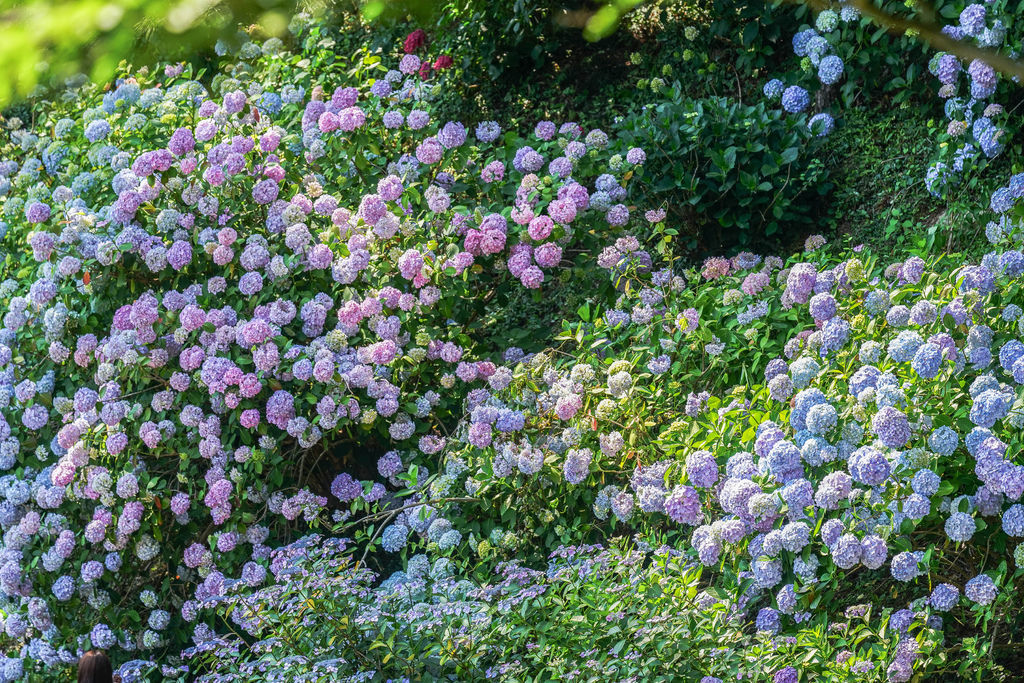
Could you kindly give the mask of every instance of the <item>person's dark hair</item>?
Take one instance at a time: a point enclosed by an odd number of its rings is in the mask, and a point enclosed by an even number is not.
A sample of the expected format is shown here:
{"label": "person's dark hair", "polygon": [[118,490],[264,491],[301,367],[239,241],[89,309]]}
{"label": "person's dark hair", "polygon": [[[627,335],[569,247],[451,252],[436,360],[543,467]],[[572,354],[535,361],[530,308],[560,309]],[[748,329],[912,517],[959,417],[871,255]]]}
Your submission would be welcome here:
{"label": "person's dark hair", "polygon": [[78,673],[78,683],[113,683],[113,678],[112,665],[110,659],[104,652],[97,650],[91,650],[83,655],[79,660]]}

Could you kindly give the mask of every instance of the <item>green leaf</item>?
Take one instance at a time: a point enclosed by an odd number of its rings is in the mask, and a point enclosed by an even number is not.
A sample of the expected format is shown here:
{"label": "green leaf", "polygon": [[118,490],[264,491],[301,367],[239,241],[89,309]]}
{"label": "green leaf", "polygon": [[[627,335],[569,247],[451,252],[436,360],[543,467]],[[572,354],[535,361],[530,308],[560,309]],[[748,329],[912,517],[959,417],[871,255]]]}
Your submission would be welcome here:
{"label": "green leaf", "polygon": [[577,315],[585,322],[590,322],[590,305],[588,301],[582,305],[577,311]]}
{"label": "green leaf", "polygon": [[744,46],[749,47],[758,35],[760,24],[756,21],[749,21],[746,25],[741,33],[741,39]]}

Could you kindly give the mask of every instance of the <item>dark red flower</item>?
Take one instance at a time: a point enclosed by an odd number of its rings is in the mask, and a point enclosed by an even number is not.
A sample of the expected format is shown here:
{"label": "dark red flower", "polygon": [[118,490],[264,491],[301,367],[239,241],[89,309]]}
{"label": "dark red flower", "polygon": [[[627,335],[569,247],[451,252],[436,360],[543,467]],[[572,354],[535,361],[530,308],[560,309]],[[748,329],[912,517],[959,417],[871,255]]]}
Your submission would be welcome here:
{"label": "dark red flower", "polygon": [[408,34],[404,41],[403,47],[405,54],[411,54],[416,52],[425,46],[427,42],[427,33],[422,29],[417,29]]}
{"label": "dark red flower", "polygon": [[430,62],[424,61],[419,68],[419,76],[423,79],[427,79],[430,77],[432,68]]}
{"label": "dark red flower", "polygon": [[449,68],[453,65],[453,60],[450,56],[446,55],[440,55],[436,60],[433,66],[434,70],[441,70]]}

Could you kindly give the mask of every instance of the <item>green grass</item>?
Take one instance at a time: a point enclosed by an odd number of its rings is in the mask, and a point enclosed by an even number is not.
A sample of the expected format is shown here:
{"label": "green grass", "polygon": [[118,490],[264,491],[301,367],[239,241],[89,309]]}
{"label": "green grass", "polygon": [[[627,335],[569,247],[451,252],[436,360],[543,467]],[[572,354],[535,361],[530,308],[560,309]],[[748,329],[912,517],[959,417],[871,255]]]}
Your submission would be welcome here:
{"label": "green grass", "polygon": [[971,175],[944,200],[932,197],[925,187],[924,178],[930,163],[937,157],[938,144],[932,131],[945,123],[935,104],[906,106],[890,110],[878,108],[846,110],[825,149],[825,161],[833,168],[831,179],[837,188],[831,199],[829,227],[835,239],[866,244],[874,250],[901,253],[925,250],[979,255],[989,248],[984,233],[985,225],[991,217],[985,209],[991,191],[1003,183],[1021,156],[1019,146],[1011,146],[999,157]]}
{"label": "green grass", "polygon": [[894,110],[858,109],[845,111],[825,149],[826,163],[833,168],[832,179],[836,187],[830,209],[832,228],[836,236],[881,250],[914,246],[917,228],[934,224],[939,213],[935,199],[928,194],[924,184],[925,173],[934,153],[934,142],[922,132],[923,123],[921,110],[899,108]]}

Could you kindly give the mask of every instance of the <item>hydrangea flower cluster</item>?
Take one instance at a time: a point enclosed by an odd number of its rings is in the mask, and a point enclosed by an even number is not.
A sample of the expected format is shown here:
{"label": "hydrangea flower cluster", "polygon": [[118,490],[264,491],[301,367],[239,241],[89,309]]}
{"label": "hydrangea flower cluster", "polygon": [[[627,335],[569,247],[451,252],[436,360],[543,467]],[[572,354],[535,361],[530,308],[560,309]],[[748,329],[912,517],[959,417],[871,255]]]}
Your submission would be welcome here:
{"label": "hydrangea flower cluster", "polygon": [[[821,85],[827,87],[837,85],[843,78],[846,68],[842,58],[835,53],[835,41],[838,37],[838,31],[842,24],[857,23],[860,19],[858,12],[850,6],[843,6],[841,13],[828,9],[821,11],[816,18],[814,27],[801,29],[792,38],[793,53],[802,60],[801,65],[805,72],[813,72]],[[786,112],[793,115],[802,113],[811,106],[813,93],[798,84],[786,85],[781,79],[773,78],[763,86],[763,95],[771,102],[779,101]],[[809,130],[815,135],[821,137],[828,136],[834,129],[834,118],[827,112],[818,112],[809,117],[807,124]]]}

